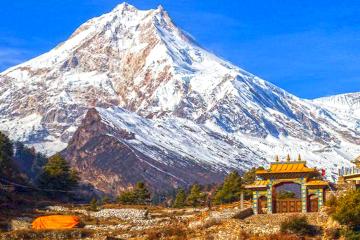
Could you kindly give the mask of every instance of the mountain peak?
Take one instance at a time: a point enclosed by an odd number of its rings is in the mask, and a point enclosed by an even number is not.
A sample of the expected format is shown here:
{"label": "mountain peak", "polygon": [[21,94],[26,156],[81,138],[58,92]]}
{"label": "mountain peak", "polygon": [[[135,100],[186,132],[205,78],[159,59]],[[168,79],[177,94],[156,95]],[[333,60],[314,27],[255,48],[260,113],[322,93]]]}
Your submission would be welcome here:
{"label": "mountain peak", "polygon": [[115,12],[149,12],[160,13],[164,13],[166,12],[163,7],[162,5],[158,5],[156,9],[142,10],[140,10],[134,6],[126,2],[124,2],[122,3],[117,5],[110,13]]}
{"label": "mountain peak", "polygon": [[164,9],[162,5],[160,5],[162,4],[158,5],[157,9],[161,11],[164,11]]}
{"label": "mountain peak", "polygon": [[112,12],[117,11],[122,11],[126,10],[124,11],[129,10],[127,11],[131,10],[129,11],[139,10],[136,7],[126,2],[124,2],[122,3],[117,5],[112,11]]}
{"label": "mountain peak", "polygon": [[[360,118],[355,119],[353,113],[346,119],[336,115],[336,111],[327,110],[314,101],[304,101],[269,83],[210,53],[192,41],[178,28],[174,25],[161,6],[148,10],[139,10],[126,3],[122,3],[111,12],[92,19],[80,26],[66,41],[47,53],[6,71],[0,75],[0,129],[11,133],[10,137],[33,146],[42,151],[51,154],[64,148],[84,117],[88,109],[95,107],[106,108],[115,106],[129,110],[140,117],[160,122],[169,118],[169,128],[172,121],[179,123],[179,133],[185,133],[189,124],[181,119],[189,120],[195,127],[211,129],[211,133],[206,130],[204,134],[208,134],[223,146],[226,141],[243,149],[246,144],[257,153],[258,159],[249,161],[259,161],[269,154],[273,156],[274,148],[278,151],[297,151],[303,155],[307,152],[314,153],[310,157],[316,161],[328,157],[327,161],[335,164],[334,159],[351,159],[360,152],[359,144]],[[189,142],[184,137],[183,142],[165,147],[170,152],[183,152]],[[204,157],[202,151],[192,159],[204,163]],[[248,155],[234,156],[231,160],[248,159]],[[349,156],[338,153],[339,149],[349,152]],[[335,146],[331,156],[327,149]],[[230,161],[225,161],[223,165],[229,165]],[[123,120],[131,121],[132,116]],[[229,153],[231,148],[223,150]],[[223,137],[217,138],[217,133]],[[215,157],[209,156],[209,160]]]}

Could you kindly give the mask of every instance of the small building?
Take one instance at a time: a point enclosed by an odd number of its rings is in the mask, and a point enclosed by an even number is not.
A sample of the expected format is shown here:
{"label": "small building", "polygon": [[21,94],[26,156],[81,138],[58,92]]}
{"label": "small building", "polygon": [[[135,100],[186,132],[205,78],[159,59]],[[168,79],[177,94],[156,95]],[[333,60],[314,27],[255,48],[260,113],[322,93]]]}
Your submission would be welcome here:
{"label": "small building", "polygon": [[320,172],[315,168],[310,168],[306,166],[306,162],[301,160],[300,154],[297,161],[291,161],[288,154],[287,160],[282,162],[276,156],[276,161],[271,163],[269,169],[259,170],[256,171],[256,179],[254,183],[249,185],[246,185],[245,188],[252,191],[253,195],[252,202],[252,207],[255,214],[297,212],[316,212],[323,205],[325,197],[325,189],[329,186],[329,182],[323,180]]}
{"label": "small building", "polygon": [[347,168],[343,168],[339,169],[339,173],[338,184],[339,186],[347,184],[354,188],[360,188],[360,156],[358,157],[351,162],[355,164],[355,167]]}

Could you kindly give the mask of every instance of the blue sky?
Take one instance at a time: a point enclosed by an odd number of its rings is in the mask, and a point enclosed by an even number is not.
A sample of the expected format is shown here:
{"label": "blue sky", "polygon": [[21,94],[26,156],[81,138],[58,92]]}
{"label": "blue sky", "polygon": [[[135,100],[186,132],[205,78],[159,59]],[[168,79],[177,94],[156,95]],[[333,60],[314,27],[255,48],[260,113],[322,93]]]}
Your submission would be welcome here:
{"label": "blue sky", "polygon": [[[193,36],[200,45],[212,52],[300,97],[311,98],[349,92],[360,91],[360,1],[340,0],[266,0],[218,0],[166,0],[162,1],[142,0],[130,0],[126,1],[140,9],[156,8],[160,3],[179,27]],[[1,0],[0,7],[0,71],[47,51],[66,39],[78,26],[90,18],[107,12],[123,1],[107,0]]]}

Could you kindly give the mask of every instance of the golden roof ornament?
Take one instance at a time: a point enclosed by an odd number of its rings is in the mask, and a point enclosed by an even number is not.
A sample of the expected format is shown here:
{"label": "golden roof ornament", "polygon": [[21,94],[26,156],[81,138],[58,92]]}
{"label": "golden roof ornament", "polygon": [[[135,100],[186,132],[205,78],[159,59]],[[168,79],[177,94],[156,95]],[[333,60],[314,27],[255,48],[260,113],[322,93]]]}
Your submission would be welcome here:
{"label": "golden roof ornament", "polygon": [[288,153],[287,156],[286,161],[289,162],[290,162],[291,158],[290,160],[290,155]]}
{"label": "golden roof ornament", "polygon": [[279,156],[277,154],[275,157],[275,161],[278,162],[279,162]]}
{"label": "golden roof ornament", "polygon": [[301,156],[302,155],[298,154],[298,161],[302,161]]}

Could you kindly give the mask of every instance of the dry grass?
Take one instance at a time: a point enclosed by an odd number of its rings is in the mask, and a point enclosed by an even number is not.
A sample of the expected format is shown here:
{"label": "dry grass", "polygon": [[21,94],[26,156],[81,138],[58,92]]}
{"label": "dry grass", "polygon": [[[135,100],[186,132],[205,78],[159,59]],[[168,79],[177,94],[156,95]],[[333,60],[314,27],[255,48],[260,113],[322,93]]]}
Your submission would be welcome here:
{"label": "dry grass", "polygon": [[303,237],[292,234],[289,234],[280,233],[276,234],[272,234],[267,236],[251,236],[248,238],[246,239],[253,240],[320,240],[321,238],[320,236],[316,237]]}
{"label": "dry grass", "polygon": [[[125,209],[123,208],[147,209],[152,217],[159,221],[149,226],[141,226],[143,223],[134,223],[130,221],[110,218],[104,219],[100,218],[98,219],[78,213],[68,212],[74,215],[80,216],[82,222],[86,225],[93,225],[100,230],[77,229],[66,231],[17,231],[0,233],[0,240],[7,239],[15,240],[26,239],[38,239],[42,240],[59,239],[65,239],[69,240],[86,238],[84,236],[96,236],[101,235],[101,237],[107,236],[108,238],[118,236],[125,234],[134,239],[175,239],[179,240],[190,239],[218,239],[218,236],[222,236],[221,232],[230,237],[234,236],[234,239],[247,240],[300,240],[317,239],[315,238],[302,238],[294,235],[284,234],[275,234],[267,236],[258,236],[250,235],[241,231],[245,230],[240,226],[245,223],[240,220],[234,219],[219,221],[216,219],[212,219],[206,222],[209,217],[210,211],[203,211],[206,209],[186,208],[175,209],[156,206],[143,206],[112,204],[106,204],[101,208]],[[230,209],[236,207],[240,207],[240,203],[234,203],[232,204],[220,205],[212,208],[212,211],[217,210]],[[194,221],[202,221],[204,224],[199,227],[201,228],[189,229],[189,223]],[[57,204],[72,209],[86,209],[88,205],[71,205]],[[53,213],[42,211],[36,212],[32,211],[33,217],[40,214],[47,215]],[[111,227],[110,225],[124,224],[130,227],[123,228]],[[14,212],[13,216],[23,216],[25,212]],[[6,225],[7,218],[0,222],[0,230],[2,225]],[[161,217],[166,221],[170,221],[170,225],[161,221]],[[184,216],[184,218],[179,218],[179,216]],[[106,226],[109,226],[107,230]]]}
{"label": "dry grass", "polygon": [[146,240],[152,240],[165,239],[182,240],[189,239],[188,236],[190,232],[186,229],[184,225],[179,224],[175,224],[164,228],[153,229],[149,229],[145,231],[144,230],[144,235],[146,235]]}
{"label": "dry grass", "polygon": [[[235,202],[226,204],[216,205],[212,207],[212,210],[222,210],[232,208],[238,207],[239,209],[241,206],[241,202],[239,201],[237,202]],[[244,200],[244,208],[252,207],[251,206],[251,202]]]}
{"label": "dry grass", "polygon": [[0,240],[24,240],[22,239],[30,240],[34,239],[39,240],[55,240],[59,239],[64,240],[62,239],[72,240],[79,239],[92,236],[94,232],[90,230],[82,229],[73,229],[71,230],[55,230],[57,231],[51,230],[21,230],[8,232],[0,234]]}

